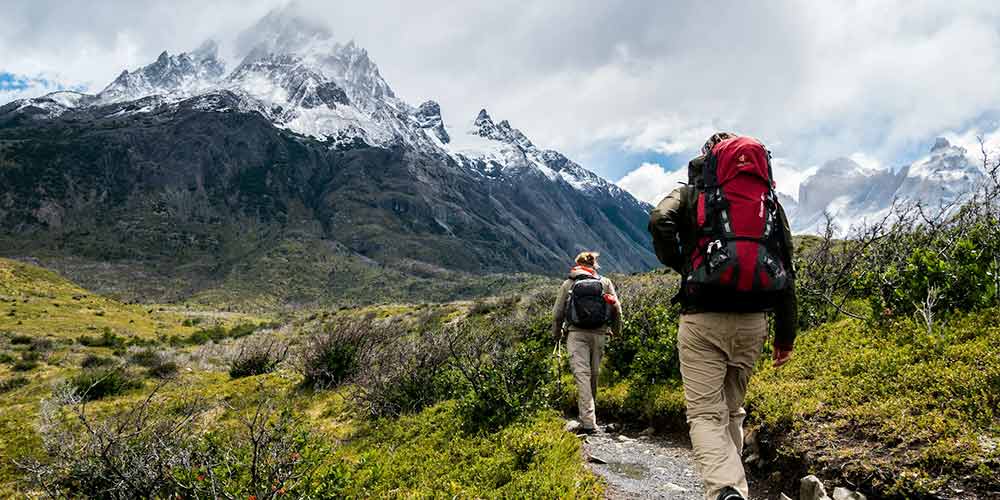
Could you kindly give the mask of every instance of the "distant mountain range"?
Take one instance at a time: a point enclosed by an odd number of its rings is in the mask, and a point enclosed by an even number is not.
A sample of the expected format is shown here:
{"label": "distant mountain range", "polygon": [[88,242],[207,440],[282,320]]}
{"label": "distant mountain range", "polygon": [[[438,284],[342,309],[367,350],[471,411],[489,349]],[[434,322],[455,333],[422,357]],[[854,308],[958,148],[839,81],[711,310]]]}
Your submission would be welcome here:
{"label": "distant mountain range", "polygon": [[[235,39],[242,52],[241,62],[230,70],[220,58],[217,44],[209,41],[189,53],[160,55],[152,64],[123,72],[96,96],[67,90],[0,106],[0,235],[5,243],[0,254],[47,253],[107,261],[145,261],[167,274],[185,269],[206,280],[206,287],[218,286],[254,257],[273,254],[273,248],[294,238],[326,243],[338,259],[399,274],[435,274],[435,269],[471,273],[562,273],[576,253],[585,249],[602,251],[606,270],[643,271],[656,265],[646,224],[650,206],[555,151],[540,148],[505,120],[496,122],[485,109],[460,129],[446,128],[436,101],[411,106],[397,97],[365,50],[354,43],[337,43],[328,31],[283,9],[271,13]],[[344,276],[328,276],[331,290]]]}
{"label": "distant mountain range", "polygon": [[876,222],[886,215],[894,203],[919,203],[933,210],[972,193],[985,176],[981,163],[971,158],[965,149],[951,144],[945,138],[937,138],[927,157],[897,170],[867,168],[848,158],[838,158],[825,163],[799,186],[798,200],[782,195],[782,202],[789,216],[795,233],[820,233],[826,222],[825,212],[830,214],[842,232],[865,222]]}

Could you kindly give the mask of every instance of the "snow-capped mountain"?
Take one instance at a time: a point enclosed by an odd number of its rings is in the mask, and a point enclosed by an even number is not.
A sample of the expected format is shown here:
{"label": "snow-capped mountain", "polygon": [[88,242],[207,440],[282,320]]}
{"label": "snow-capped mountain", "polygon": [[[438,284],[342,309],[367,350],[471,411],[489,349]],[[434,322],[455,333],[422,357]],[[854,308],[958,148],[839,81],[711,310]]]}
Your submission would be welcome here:
{"label": "snow-capped mountain", "polygon": [[116,79],[97,95],[95,103],[104,104],[134,100],[152,95],[159,95],[179,97],[189,97],[216,87],[225,72],[225,65],[218,59],[218,44],[213,41],[208,41],[194,51],[177,55],[171,55],[165,51],[161,53],[155,62],[132,71],[124,70]]}
{"label": "snow-capped mountain", "polygon": [[810,177],[800,184],[798,201],[786,197],[782,199],[789,216],[794,232],[815,233],[821,232],[825,223],[825,212],[830,214],[843,233],[853,226],[866,222],[876,222],[886,215],[894,203],[918,203],[932,209],[942,207],[971,193],[984,178],[983,170],[964,148],[950,144],[945,138],[937,138],[928,156],[897,170],[867,168],[848,158],[839,158],[825,163]]}
{"label": "snow-capped mountain", "polygon": [[[135,173],[115,192],[146,199],[151,186],[201,193],[199,186],[227,180],[213,188],[224,202],[208,198],[198,203],[215,207],[217,220],[227,220],[234,205],[275,220],[286,220],[294,206],[312,213],[324,235],[369,258],[385,262],[411,258],[451,268],[490,271],[508,261],[520,270],[554,270],[562,267],[572,255],[583,249],[604,250],[608,269],[641,270],[656,264],[645,227],[650,206],[557,152],[540,148],[506,120],[495,122],[485,109],[468,125],[449,128],[437,101],[412,106],[397,97],[365,50],[352,41],[338,42],[329,30],[285,9],[270,13],[235,39],[237,63],[229,70],[219,56],[219,45],[210,41],[193,51],[174,55],[164,52],[151,64],[124,72],[97,95],[59,93],[0,106],[0,134],[7,127],[28,135],[39,129],[87,127],[80,134],[94,137],[80,149],[100,151],[84,159],[68,148],[64,154],[84,163],[111,154],[125,162],[115,171]],[[39,200],[39,192],[4,197],[0,187],[0,227],[18,204],[47,204],[63,210],[82,201],[59,198]],[[19,218],[17,228],[47,223],[32,214]],[[228,127],[250,127],[254,139],[244,139]],[[158,139],[144,134],[183,121],[184,128],[163,128]],[[383,242],[378,227],[391,228],[392,238]],[[109,164],[105,161],[79,174],[87,176]],[[338,178],[351,169],[361,169],[354,177]],[[75,190],[88,183],[78,179],[69,183]],[[248,198],[268,193],[247,208]]]}

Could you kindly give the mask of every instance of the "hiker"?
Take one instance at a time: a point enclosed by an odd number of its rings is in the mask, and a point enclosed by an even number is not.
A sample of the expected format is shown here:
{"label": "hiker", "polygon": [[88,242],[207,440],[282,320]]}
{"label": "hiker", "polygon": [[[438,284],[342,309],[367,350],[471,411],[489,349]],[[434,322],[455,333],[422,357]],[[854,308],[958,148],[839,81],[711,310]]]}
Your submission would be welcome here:
{"label": "hiker", "polygon": [[705,499],[732,500],[748,497],[748,487],[741,458],[743,446],[744,399],[751,373],[768,335],[767,310],[774,313],[773,366],[781,366],[791,358],[797,323],[791,235],[784,212],[777,199],[768,151],[755,139],[722,132],[712,135],[702,148],[702,154],[688,164],[688,184],[673,190],[652,212],[649,224],[657,257],[663,264],[681,274],[681,286],[675,301],[681,303],[678,346],[690,434],[696,465],[705,483]]}
{"label": "hiker", "polygon": [[608,278],[602,277],[597,273],[599,268],[597,252],[582,252],[576,257],[575,266],[571,269],[567,279],[561,285],[554,307],[553,337],[556,343],[560,342],[565,328],[568,333],[566,343],[571,366],[578,392],[578,406],[581,425],[578,433],[591,434],[598,430],[595,412],[599,367],[608,335],[620,334],[622,317],[621,308],[614,286]]}

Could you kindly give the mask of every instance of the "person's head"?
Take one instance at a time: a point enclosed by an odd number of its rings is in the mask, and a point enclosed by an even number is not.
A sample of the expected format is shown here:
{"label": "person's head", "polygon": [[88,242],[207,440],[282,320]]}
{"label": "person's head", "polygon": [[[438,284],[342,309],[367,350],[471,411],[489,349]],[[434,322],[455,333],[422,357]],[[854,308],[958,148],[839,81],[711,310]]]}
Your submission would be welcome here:
{"label": "person's head", "polygon": [[716,145],[725,140],[732,138],[737,137],[737,135],[733,133],[723,131],[712,134],[704,144],[702,148],[702,154],[708,155]]}
{"label": "person's head", "polygon": [[599,268],[598,260],[599,254],[598,252],[587,251],[579,253],[576,259],[576,264],[582,266],[588,267],[595,270]]}

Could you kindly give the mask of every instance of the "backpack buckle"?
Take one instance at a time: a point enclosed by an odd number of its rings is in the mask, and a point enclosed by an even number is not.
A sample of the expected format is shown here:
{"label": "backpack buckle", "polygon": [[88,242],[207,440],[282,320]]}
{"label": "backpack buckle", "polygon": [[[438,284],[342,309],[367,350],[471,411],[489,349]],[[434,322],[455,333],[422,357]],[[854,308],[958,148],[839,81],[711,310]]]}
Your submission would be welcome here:
{"label": "backpack buckle", "polygon": [[713,271],[726,262],[729,258],[729,254],[725,250],[725,246],[723,242],[717,239],[709,243],[706,252],[708,259],[708,266],[710,271]]}

